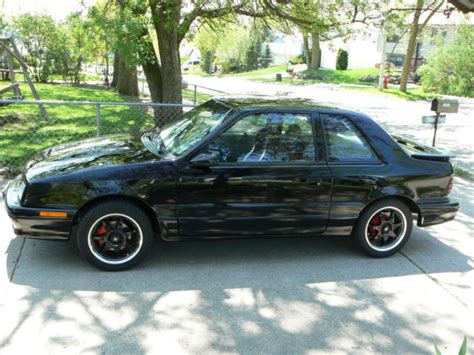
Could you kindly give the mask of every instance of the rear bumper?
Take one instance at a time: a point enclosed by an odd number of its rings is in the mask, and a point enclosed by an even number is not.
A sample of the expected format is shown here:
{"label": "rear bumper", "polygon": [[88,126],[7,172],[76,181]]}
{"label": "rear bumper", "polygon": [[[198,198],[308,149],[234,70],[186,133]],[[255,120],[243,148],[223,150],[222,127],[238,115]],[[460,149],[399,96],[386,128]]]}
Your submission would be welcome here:
{"label": "rear bumper", "polygon": [[459,203],[447,201],[447,202],[440,203],[418,204],[420,212],[418,219],[418,226],[423,227],[444,223],[450,221],[454,219],[459,209]]}
{"label": "rear bumper", "polygon": [[68,240],[70,237],[71,230],[76,210],[61,210],[61,212],[67,212],[67,217],[62,218],[54,217],[43,217],[39,215],[40,211],[57,212],[57,209],[45,209],[18,207],[9,206],[4,192],[4,199],[8,215],[12,221],[14,232],[17,236],[37,239],[60,240]]}

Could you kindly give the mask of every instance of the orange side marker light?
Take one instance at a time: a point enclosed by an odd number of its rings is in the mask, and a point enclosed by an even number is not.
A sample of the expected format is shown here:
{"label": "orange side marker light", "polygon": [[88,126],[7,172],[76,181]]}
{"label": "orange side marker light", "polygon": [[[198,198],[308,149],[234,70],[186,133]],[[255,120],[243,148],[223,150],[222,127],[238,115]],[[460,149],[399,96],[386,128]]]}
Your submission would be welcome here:
{"label": "orange side marker light", "polygon": [[44,211],[40,211],[39,214],[39,216],[44,217],[55,217],[66,218],[67,216],[67,212],[60,212]]}

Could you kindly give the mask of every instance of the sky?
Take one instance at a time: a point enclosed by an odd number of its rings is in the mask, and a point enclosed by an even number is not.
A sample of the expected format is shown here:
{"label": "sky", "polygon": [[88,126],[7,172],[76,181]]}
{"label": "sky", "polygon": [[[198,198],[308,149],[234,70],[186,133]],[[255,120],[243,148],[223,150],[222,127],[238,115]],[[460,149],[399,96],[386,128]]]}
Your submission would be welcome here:
{"label": "sky", "polygon": [[26,12],[44,14],[49,14],[57,20],[62,20],[71,12],[81,9],[81,3],[88,5],[92,4],[95,0],[0,0],[0,7],[3,13],[7,15],[14,16]]}

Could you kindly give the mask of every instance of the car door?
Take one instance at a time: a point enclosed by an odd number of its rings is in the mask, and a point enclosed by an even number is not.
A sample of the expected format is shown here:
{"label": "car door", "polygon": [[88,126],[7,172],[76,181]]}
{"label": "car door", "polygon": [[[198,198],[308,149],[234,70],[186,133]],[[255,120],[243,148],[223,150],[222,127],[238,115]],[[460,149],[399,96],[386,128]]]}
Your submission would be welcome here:
{"label": "car door", "polygon": [[385,177],[389,173],[387,165],[382,162],[373,147],[368,138],[349,116],[329,111],[320,114],[325,136],[325,147],[328,164],[333,176],[333,188],[330,217],[327,233],[344,235],[350,233],[362,210],[373,197],[374,192],[384,187],[388,187],[390,184]]}
{"label": "car door", "polygon": [[[302,113],[289,111],[267,111],[244,114],[236,119],[233,125],[208,144],[186,163],[180,165],[178,173],[177,192],[177,213],[181,237],[242,236],[298,234],[311,234],[324,232],[328,222],[331,192],[331,175],[322,155],[317,153],[322,140],[321,128],[314,120],[314,116],[307,112]],[[213,166],[196,167],[191,163],[201,157],[213,155],[218,163]]]}

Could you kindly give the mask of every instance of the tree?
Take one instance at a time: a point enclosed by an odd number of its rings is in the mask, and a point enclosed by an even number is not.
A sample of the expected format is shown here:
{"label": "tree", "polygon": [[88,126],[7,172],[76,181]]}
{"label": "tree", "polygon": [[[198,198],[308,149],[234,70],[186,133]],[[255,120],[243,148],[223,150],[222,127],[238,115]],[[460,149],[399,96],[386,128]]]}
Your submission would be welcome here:
{"label": "tree", "polygon": [[[110,35],[112,25],[107,15],[112,4],[110,1],[97,1],[95,5],[89,8],[87,16],[89,21],[89,26],[91,29],[90,33],[94,47],[93,51],[96,55],[97,59],[101,59],[104,65],[104,81],[105,85],[112,84],[109,82],[110,68],[109,69],[111,56],[116,54],[113,51],[113,39]],[[116,81],[113,85],[110,86],[116,87]],[[115,81],[117,78],[115,74]]]}
{"label": "tree", "polygon": [[214,61],[216,54],[217,49],[219,45],[224,38],[225,34],[225,28],[220,26],[216,26],[207,24],[203,24],[198,30],[193,38],[193,42],[197,47],[201,54],[201,60],[200,65],[202,70],[207,73],[211,74],[212,65]]}
{"label": "tree", "polygon": [[297,25],[303,37],[303,49],[308,69],[319,69],[321,61],[321,51],[320,42],[339,37],[345,38],[352,34],[355,30],[351,25],[355,23],[372,24],[380,18],[381,9],[384,5],[378,2],[369,2],[354,0],[345,1],[341,0],[317,1],[319,0],[293,0],[287,4],[284,2],[273,10],[273,15],[283,21],[283,30],[290,33],[294,32],[294,25]]}
{"label": "tree", "polygon": [[[416,3],[413,15],[413,19],[410,26],[408,45],[405,57],[401,76],[400,89],[401,92],[406,92],[407,88],[408,78],[412,62],[413,55],[415,51],[416,44],[418,37],[435,13],[440,9],[444,2],[444,0],[436,0],[428,4],[429,1],[425,0],[417,0]],[[421,24],[420,19],[423,12],[427,12],[427,16]]]}
{"label": "tree", "polygon": [[39,82],[46,82],[51,72],[48,66],[52,63],[46,60],[48,56],[48,51],[52,48],[58,33],[57,27],[52,17],[48,15],[43,15],[21,14],[12,21],[17,35],[27,52],[26,60],[32,65],[34,79]]}
{"label": "tree", "polygon": [[[115,0],[121,7],[121,12],[130,12],[140,18],[146,18],[147,14],[151,15],[152,30],[149,34],[157,39],[159,57],[156,61],[159,65],[161,76],[161,98],[162,102],[178,103],[182,102],[181,86],[182,82],[179,48],[180,43],[189,33],[194,23],[204,23],[217,19],[221,19],[233,15],[240,15],[263,19],[280,19],[313,29],[314,17],[319,6],[323,6],[331,14],[335,13],[335,9],[344,9],[342,18],[331,17],[327,19],[323,15],[319,15],[316,29],[324,30],[326,34],[332,29],[342,27],[348,23],[363,21],[368,17],[363,18],[359,17],[359,10],[365,6],[365,2],[352,0],[347,12],[345,8],[346,0],[332,0],[329,5],[324,5],[328,2],[314,2],[314,12],[301,10],[297,13],[293,13],[297,8],[295,4],[305,4],[308,0],[283,1],[261,0],[228,0],[224,1],[218,0],[148,0],[148,3],[136,0]],[[139,36],[135,38],[135,43],[139,43]]]}
{"label": "tree", "polygon": [[210,50],[206,50],[203,52],[201,52],[201,55],[200,66],[203,71],[209,74],[213,73],[212,72],[212,66],[214,58],[213,52]]}
{"label": "tree", "polygon": [[80,76],[82,64],[93,57],[96,49],[97,49],[96,41],[93,40],[96,32],[94,31],[91,23],[88,23],[88,19],[83,17],[80,12],[71,14],[67,17],[64,25],[65,27],[63,32],[65,36],[66,42],[70,49],[73,65],[71,69],[71,73],[74,84],[80,84]]}
{"label": "tree", "polygon": [[[145,73],[150,72],[150,66],[156,57],[154,50],[150,50],[151,41],[148,36],[147,27],[148,23],[145,14],[147,6],[140,1],[115,0],[114,6],[109,6],[109,24],[113,37],[113,46],[116,51],[115,57],[117,64],[114,63],[114,72],[116,72],[116,87],[118,92],[122,95],[137,97],[139,96],[137,68],[137,64],[143,64]],[[155,83],[149,83],[150,93],[155,86]]]}
{"label": "tree", "polygon": [[453,41],[447,45],[442,37],[440,38],[434,53],[428,57],[426,64],[420,67],[419,72],[421,75],[421,82],[424,90],[429,91],[434,91],[445,94],[462,95],[472,95],[474,90],[474,61],[471,59],[474,58],[474,25],[461,24]]}
{"label": "tree", "polygon": [[270,66],[273,61],[273,56],[270,48],[268,44],[265,44],[264,49],[264,51],[261,60],[261,66],[264,68],[266,68]]}
{"label": "tree", "polygon": [[348,66],[348,52],[342,49],[339,49],[337,53],[336,62],[336,69],[339,70],[346,70]]}
{"label": "tree", "polygon": [[245,70],[253,70],[258,69],[261,60],[262,54],[262,41],[261,36],[255,31],[251,31],[256,34],[249,37],[248,46],[245,55]]}

